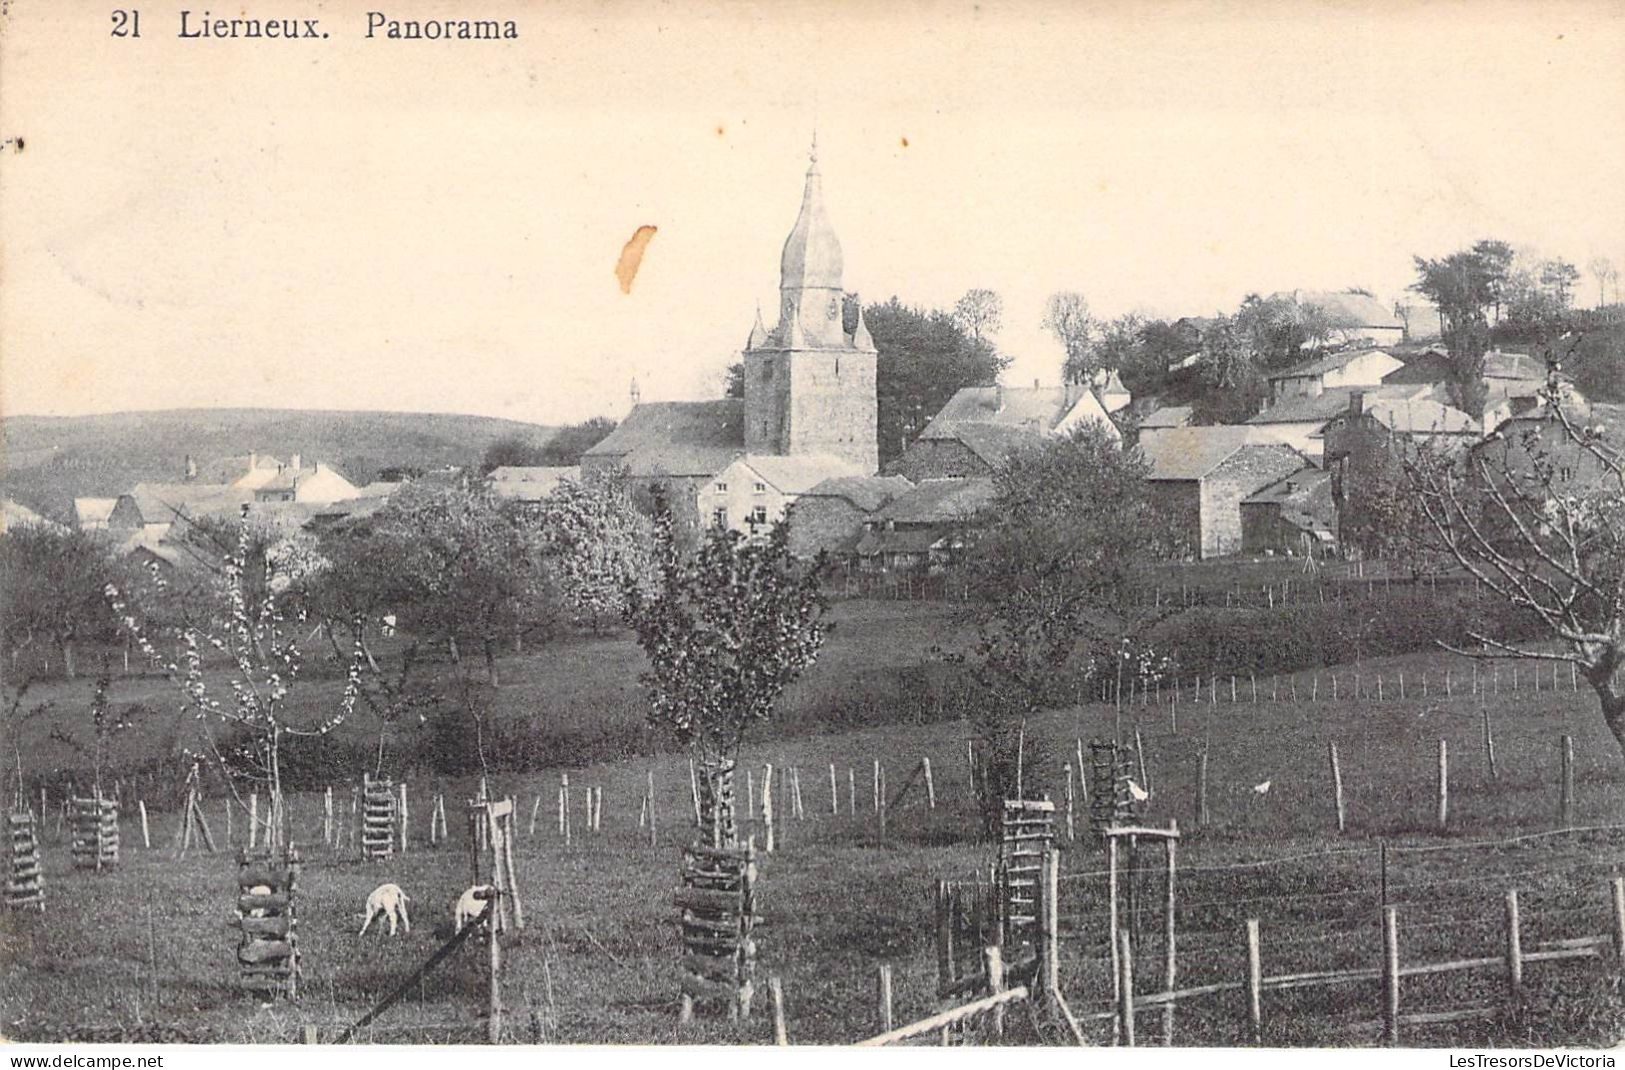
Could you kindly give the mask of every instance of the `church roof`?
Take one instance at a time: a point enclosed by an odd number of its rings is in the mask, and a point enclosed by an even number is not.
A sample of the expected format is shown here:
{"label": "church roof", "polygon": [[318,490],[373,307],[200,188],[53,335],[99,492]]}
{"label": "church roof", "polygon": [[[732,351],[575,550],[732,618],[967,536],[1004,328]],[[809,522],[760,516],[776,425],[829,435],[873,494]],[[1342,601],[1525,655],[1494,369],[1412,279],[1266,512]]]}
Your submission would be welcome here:
{"label": "church roof", "polygon": [[605,438],[586,451],[585,457],[626,467],[635,476],[712,476],[744,453],[743,399],[730,398],[706,401],[641,403]]}
{"label": "church roof", "polygon": [[842,288],[843,256],[840,244],[825,210],[819,171],[815,151],[806,176],[802,205],[795,223],[785,243],[781,257],[781,289],[817,288],[838,289]]}

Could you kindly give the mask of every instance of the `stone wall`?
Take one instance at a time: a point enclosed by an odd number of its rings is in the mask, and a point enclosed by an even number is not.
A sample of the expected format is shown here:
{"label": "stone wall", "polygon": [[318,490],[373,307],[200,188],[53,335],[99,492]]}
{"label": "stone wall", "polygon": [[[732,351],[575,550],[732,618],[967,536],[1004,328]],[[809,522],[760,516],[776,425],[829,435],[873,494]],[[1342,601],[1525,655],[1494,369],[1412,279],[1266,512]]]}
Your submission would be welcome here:
{"label": "stone wall", "polygon": [[810,558],[822,551],[838,554],[850,551],[862,533],[864,520],[869,516],[846,498],[819,495],[814,497],[804,496],[799,498],[791,505],[787,515],[790,552],[799,557]]}
{"label": "stone wall", "polygon": [[1279,446],[1247,446],[1238,451],[1201,481],[1201,555],[1203,559],[1239,553],[1244,545],[1240,501],[1266,486],[1304,467],[1304,459],[1292,449]]}

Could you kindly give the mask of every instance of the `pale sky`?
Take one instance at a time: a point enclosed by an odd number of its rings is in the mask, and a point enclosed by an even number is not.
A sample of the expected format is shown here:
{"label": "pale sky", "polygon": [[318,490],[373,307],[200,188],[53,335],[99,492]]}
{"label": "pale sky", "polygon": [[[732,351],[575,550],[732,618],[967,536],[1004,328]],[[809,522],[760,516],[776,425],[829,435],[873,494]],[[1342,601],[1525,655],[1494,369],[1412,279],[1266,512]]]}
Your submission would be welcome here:
{"label": "pale sky", "polygon": [[[60,413],[223,405],[457,411],[552,423],[623,413],[634,376],[646,400],[715,396],[758,306],[775,309],[779,250],[798,209],[809,138],[816,124],[828,211],[844,246],[848,290],[946,307],[970,286],[998,290],[1007,304],[1001,348],[1017,360],[1006,381],[1057,380],[1061,351],[1038,327],[1046,294],[1080,289],[1098,313],[1214,314],[1252,291],[1365,286],[1391,302],[1412,279],[1411,254],[1440,255],[1489,235],[1585,264],[1599,254],[1625,264],[1625,3],[963,4],[376,2],[394,19],[459,13],[518,20],[517,42],[365,40],[366,3],[233,3],[226,15],[319,17],[327,41],[178,40],[179,1],[142,10],[141,39],[112,39],[106,4],[13,0],[0,28],[0,137],[26,140],[0,153],[0,412]],[[659,227],[629,296],[612,274],[621,245],[644,223]],[[1596,280],[1585,274],[1579,303],[1596,301]]]}

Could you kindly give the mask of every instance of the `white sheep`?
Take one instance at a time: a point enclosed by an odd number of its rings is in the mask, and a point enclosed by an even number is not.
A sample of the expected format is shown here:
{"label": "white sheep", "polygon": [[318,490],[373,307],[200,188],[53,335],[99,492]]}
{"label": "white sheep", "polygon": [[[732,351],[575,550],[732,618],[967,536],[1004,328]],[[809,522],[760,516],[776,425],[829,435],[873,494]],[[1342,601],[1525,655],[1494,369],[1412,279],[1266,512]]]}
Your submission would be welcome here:
{"label": "white sheep", "polygon": [[492,900],[479,898],[479,894],[494,892],[493,886],[488,884],[471,886],[459,897],[454,906],[454,932],[461,932],[466,926],[480,917]]}
{"label": "white sheep", "polygon": [[410,923],[407,907],[410,899],[396,883],[386,883],[379,886],[370,893],[366,901],[365,920],[358,935],[364,935],[375,917],[382,916],[387,918],[389,925],[389,935],[394,936],[397,931],[397,921],[403,926],[406,934],[410,935]]}

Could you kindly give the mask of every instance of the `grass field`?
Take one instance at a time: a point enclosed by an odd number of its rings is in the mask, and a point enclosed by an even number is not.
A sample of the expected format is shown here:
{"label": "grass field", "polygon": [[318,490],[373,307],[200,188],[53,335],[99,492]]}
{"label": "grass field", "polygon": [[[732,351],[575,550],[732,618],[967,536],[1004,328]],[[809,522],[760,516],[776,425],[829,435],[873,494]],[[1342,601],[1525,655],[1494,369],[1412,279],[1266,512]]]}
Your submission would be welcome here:
{"label": "grass field", "polygon": [[[1177,736],[1167,708],[1134,705],[1123,711],[1125,735],[1141,730],[1152,794],[1143,819],[1182,825],[1182,979],[1234,978],[1246,967],[1240,932],[1247,916],[1260,918],[1267,972],[1377,962],[1377,837],[1390,843],[1390,901],[1399,902],[1406,961],[1494,953],[1501,898],[1510,885],[1527,896],[1527,944],[1610,931],[1604,880],[1622,870],[1625,842],[1619,829],[1503,842],[1557,828],[1561,734],[1575,738],[1575,826],[1617,826],[1625,799],[1625,766],[1585,690],[1511,691],[1505,668],[1491,696],[1461,695],[1464,662],[1421,655],[1361,665],[1363,699],[1351,699],[1352,669],[1340,670],[1340,701],[1330,703],[1325,672],[1313,704],[1308,675],[1297,678],[1298,703],[1262,681],[1256,706],[1243,679],[1236,703],[1180,703]],[[469,872],[458,805],[469,784],[413,781],[411,853],[386,864],[335,859],[321,851],[317,796],[294,799],[295,838],[310,844],[300,922],[306,993],[296,1004],[261,1007],[233,990],[232,865],[224,854],[173,861],[161,850],[175,817],[156,815],[153,851],[143,851],[129,814],[124,822],[125,865],[104,874],[68,872],[66,847],[48,824],[45,863],[50,913],[4,916],[2,1030],[13,1039],[140,1036],[155,1021],[200,1041],[289,1041],[309,1022],[331,1038],[431,954]],[[780,735],[747,748],[747,766],[798,770],[807,817],[796,822],[781,798],[782,850],[764,861],[760,971],[783,978],[792,1040],[837,1044],[875,1031],[874,970],[893,965],[899,1021],[934,1011],[933,880],[985,874],[995,852],[974,839],[961,724],[946,722]],[[736,1026],[708,1019],[683,1035],[675,1031],[677,942],[670,895],[676,884],[677,844],[692,820],[686,763],[669,754],[571,770],[576,810],[585,784],[604,788],[604,830],[563,845],[556,829],[557,773],[493,777],[493,790],[518,796],[522,816],[517,856],[529,928],[507,959],[511,1039],[568,1042],[768,1042],[767,1015]],[[1614,1024],[1590,1004],[1566,1004],[1580,979],[1601,986],[1611,966],[1531,966],[1531,1003],[1488,1022],[1407,1033],[1407,1043],[1597,1043]],[[1091,841],[1063,842],[1063,983],[1074,1008],[1097,1008],[1105,997],[1102,850]],[[481,955],[467,948],[367,1032],[377,1042],[474,1041],[483,1036]],[[1377,1002],[1373,984],[1320,995],[1272,995],[1266,1005],[1266,1040],[1275,1043],[1370,1043]],[[1111,734],[1114,710],[1093,706],[1051,712],[1030,726],[1035,771],[1061,799],[1060,763],[1080,739]],[[356,939],[364,895],[383,880],[398,881],[415,900],[412,937]],[[883,761],[893,791],[922,756],[932,757],[939,807],[930,812],[917,786],[892,811],[883,841],[871,810],[873,761]],[[1225,996],[1179,1012],[1178,1042],[1236,1043],[1246,1023],[1239,1001]],[[1407,1009],[1437,1009],[1484,996],[1476,974],[1458,985],[1406,982]],[[1328,739],[1340,746],[1349,828],[1338,835],[1325,760]],[[429,797],[445,789],[453,841],[434,850],[425,843]],[[1451,799],[1448,829],[1435,828],[1438,739],[1449,742]],[[660,846],[648,847],[637,804],[650,770],[656,774]],[[846,654],[842,674],[859,673],[889,627],[882,620]],[[1200,747],[1208,750],[1208,827],[1196,828],[1196,770]],[[1490,779],[1482,747],[1482,709],[1494,723],[1498,777]],[[1448,664],[1458,685],[1449,701],[1435,692]],[[829,764],[838,767],[838,815],[831,815]],[[157,938],[156,977],[149,961],[148,909]],[[848,770],[853,771],[859,814],[848,813]],[[527,827],[535,799],[543,800],[534,836]],[[1434,681],[1426,700],[1417,691],[1422,670]],[[1395,698],[1401,669],[1410,681],[1405,701]],[[1382,703],[1373,698],[1377,673],[1387,682]],[[207,804],[220,833],[219,799]]]}

